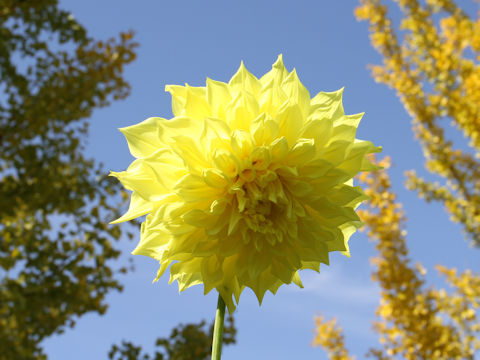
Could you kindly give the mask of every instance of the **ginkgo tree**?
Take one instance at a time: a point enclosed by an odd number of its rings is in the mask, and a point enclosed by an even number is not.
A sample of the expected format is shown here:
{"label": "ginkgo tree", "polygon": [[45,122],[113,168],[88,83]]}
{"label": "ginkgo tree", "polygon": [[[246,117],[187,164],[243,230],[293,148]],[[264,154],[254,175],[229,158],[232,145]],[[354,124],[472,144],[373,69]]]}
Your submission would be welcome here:
{"label": "ginkgo tree", "polygon": [[[435,200],[444,204],[453,221],[461,223],[467,236],[476,246],[480,245],[480,187],[478,181],[480,165],[480,100],[480,19],[473,20],[451,0],[396,0],[403,13],[401,24],[403,39],[395,32],[392,21],[388,16],[388,7],[377,0],[361,0],[361,6],[356,9],[357,19],[369,21],[372,44],[382,56],[383,65],[372,66],[374,79],[394,89],[412,118],[414,131],[423,148],[427,169],[444,180],[443,185],[420,178],[412,171],[408,173],[407,186],[429,201]],[[367,185],[366,193],[371,197],[368,206],[360,214],[376,247],[377,255],[374,259],[372,279],[381,286],[380,302],[374,327],[379,336],[380,346],[369,350],[369,356],[378,359],[473,359],[480,346],[480,322],[476,312],[480,304],[480,276],[468,270],[461,272],[438,265],[437,270],[446,280],[446,288],[428,287],[425,278],[425,270],[420,264],[411,264],[406,239],[406,216],[391,187],[390,177],[386,171],[360,176],[359,180]],[[347,349],[341,328],[334,319],[328,320],[317,317],[314,345],[323,346],[331,360],[353,359]],[[461,131],[468,143],[456,145],[448,137],[450,133],[444,119],[449,119],[452,126]],[[389,168],[390,162],[388,158],[379,163]]]}
{"label": "ginkgo tree", "polygon": [[73,326],[75,318],[87,312],[103,313],[106,309],[105,296],[109,291],[121,288],[115,273],[126,270],[111,263],[121,253],[114,247],[114,240],[119,239],[123,231],[117,227],[108,227],[107,220],[117,217],[118,200],[110,195],[119,192],[118,185],[105,176],[106,171],[95,161],[86,157],[83,152],[88,125],[87,119],[95,108],[106,106],[113,100],[125,98],[129,92],[129,85],[123,77],[124,66],[135,59],[135,45],[131,33],[121,33],[116,40],[98,41],[88,35],[86,30],[70,13],[59,8],[57,0],[38,0],[34,1],[0,0],[0,275],[0,359],[45,359],[40,343],[46,336],[63,331],[66,326]]}
{"label": "ginkgo tree", "polygon": [[[368,175],[362,175],[359,179],[367,186],[365,193],[371,197],[367,208],[360,211],[360,215],[368,229],[368,237],[374,241],[377,255],[373,260],[374,270],[371,278],[380,285],[380,303],[376,313],[378,318],[374,323],[374,330],[378,333],[381,347],[370,349],[369,356],[378,359],[438,360],[443,359],[473,359],[476,350],[480,349],[480,322],[475,311],[480,305],[480,276],[468,270],[462,273],[437,265],[437,271],[444,276],[449,287],[444,288],[427,287],[425,276],[426,271],[420,263],[412,264],[410,259],[406,241],[407,234],[405,228],[406,216],[391,187],[390,178],[386,170]],[[317,316],[314,345],[321,346],[326,350],[331,360],[342,360],[353,359],[348,352],[342,332],[335,319],[327,320]],[[390,162],[388,157],[379,163],[386,168],[390,167]]]}
{"label": "ginkgo tree", "polygon": [[[400,26],[401,32],[395,32],[392,21],[388,16],[388,7],[377,0],[361,0],[361,5],[355,11],[358,20],[368,20],[371,42],[383,59],[382,65],[371,66],[374,80],[394,89],[412,119],[414,134],[422,145],[427,170],[444,181],[434,182],[418,177],[414,171],[409,171],[407,186],[429,201],[438,201],[444,204],[453,221],[461,223],[468,238],[476,245],[480,246],[480,160],[480,18],[474,20],[451,0],[428,0],[424,2],[416,0],[396,0],[403,14]],[[460,144],[453,143],[451,127],[455,128],[463,134],[465,141]]]}

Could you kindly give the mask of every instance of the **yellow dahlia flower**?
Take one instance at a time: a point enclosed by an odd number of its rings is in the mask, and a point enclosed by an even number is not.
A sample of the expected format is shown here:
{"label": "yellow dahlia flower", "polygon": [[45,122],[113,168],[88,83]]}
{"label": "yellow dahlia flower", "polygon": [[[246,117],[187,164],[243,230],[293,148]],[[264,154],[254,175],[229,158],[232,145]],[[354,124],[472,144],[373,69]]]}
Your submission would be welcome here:
{"label": "yellow dahlia flower", "polygon": [[342,104],[342,89],[335,92],[321,92],[312,98],[297,76],[296,71],[287,72],[280,55],[271,71],[258,79],[245,68],[243,63],[228,83],[207,79],[205,87],[167,85],[166,90],[172,94],[173,119],[152,117],[136,125],[120,129],[126,137],[131,152],[136,159],[125,172],[112,172],[132,194],[128,212],[113,223],[125,221],[147,215],[141,227],[141,239],[133,254],[149,256],[161,262],[156,281],[170,265],[170,282],[177,280],[180,291],[202,282],[206,294],[215,287],[226,303],[232,313],[244,287],[252,288],[261,304],[266,291],[276,292],[280,285],[292,283],[302,286],[298,273],[302,269],[319,270],[320,263],[328,264],[330,251],[340,251],[348,255],[348,238],[361,224],[354,210],[366,197],[360,188],[353,186],[352,179],[358,172],[377,168],[366,159],[365,154],[381,151],[370,142],[355,139],[356,129],[363,114],[345,115]]}

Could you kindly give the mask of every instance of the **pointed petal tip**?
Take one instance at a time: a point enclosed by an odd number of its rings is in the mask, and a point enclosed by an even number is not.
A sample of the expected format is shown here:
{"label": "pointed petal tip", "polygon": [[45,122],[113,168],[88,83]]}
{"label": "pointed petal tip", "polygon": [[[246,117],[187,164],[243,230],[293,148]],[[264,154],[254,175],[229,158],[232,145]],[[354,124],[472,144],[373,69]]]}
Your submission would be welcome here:
{"label": "pointed petal tip", "polygon": [[[120,218],[117,219],[110,222],[109,223],[110,225],[114,225],[123,222],[118,220],[120,220]],[[132,253],[133,255],[133,252]]]}
{"label": "pointed petal tip", "polygon": [[[168,92],[172,94],[173,95],[177,89],[183,87],[180,85],[176,85],[169,84],[165,85],[165,92]],[[185,86],[189,85],[185,83]]]}
{"label": "pointed petal tip", "polygon": [[347,250],[345,251],[341,251],[341,254],[349,258],[351,257],[350,252],[351,251]]}
{"label": "pointed petal tip", "polygon": [[277,58],[277,59],[273,65],[273,67],[278,66],[282,66],[284,65],[283,60],[283,54],[279,54]]}
{"label": "pointed petal tip", "polygon": [[257,298],[259,305],[260,306],[262,305],[263,299],[265,294],[261,295],[259,295],[255,294]]}

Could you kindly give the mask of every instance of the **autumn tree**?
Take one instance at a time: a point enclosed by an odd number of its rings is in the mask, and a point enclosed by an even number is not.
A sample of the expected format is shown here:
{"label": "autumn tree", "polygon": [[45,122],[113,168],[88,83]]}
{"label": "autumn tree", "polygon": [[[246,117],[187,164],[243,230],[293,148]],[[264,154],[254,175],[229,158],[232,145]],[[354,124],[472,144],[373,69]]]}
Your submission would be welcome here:
{"label": "autumn tree", "polygon": [[129,86],[122,76],[124,66],[135,58],[135,44],[130,33],[121,33],[116,40],[98,41],[89,36],[84,28],[72,15],[58,7],[58,0],[38,0],[34,1],[0,0],[0,275],[0,359],[46,359],[39,344],[46,337],[74,325],[74,318],[88,312],[103,313],[107,307],[104,301],[107,292],[122,289],[115,274],[126,269],[115,268],[112,262],[120,254],[113,244],[122,234],[119,227],[107,227],[108,220],[115,218],[118,205],[110,200],[121,190],[116,182],[108,179],[101,165],[83,154],[84,140],[88,130],[88,118],[95,108],[106,106],[113,100],[125,98],[129,92]]}
{"label": "autumn tree", "polygon": [[[360,211],[360,215],[368,230],[368,235],[375,243],[377,255],[373,260],[374,270],[371,278],[381,286],[380,304],[377,310],[378,319],[374,323],[374,330],[378,333],[381,347],[370,349],[369,356],[378,359],[437,360],[458,359],[473,360],[475,352],[480,348],[480,322],[475,311],[480,305],[480,276],[468,270],[462,273],[437,265],[437,271],[443,276],[450,288],[442,289],[427,286],[425,279],[425,269],[419,264],[412,264],[406,243],[405,215],[392,190],[390,179],[386,170],[368,175],[363,175],[359,178],[366,186],[366,193],[371,197],[366,209]],[[341,328],[334,320],[326,321],[322,318],[317,318],[314,345],[321,346],[327,351],[331,360],[348,360],[353,359],[346,349]],[[381,163],[385,168],[389,168],[389,159]]]}
{"label": "autumn tree", "polygon": [[[426,161],[426,169],[444,179],[444,184],[434,183],[419,177],[412,171],[408,173],[407,185],[428,201],[438,201],[444,204],[453,221],[461,223],[465,233],[475,246],[480,246],[480,186],[478,181],[480,168],[480,65],[480,19],[473,20],[451,0],[395,0],[404,14],[401,22],[402,38],[395,32],[392,21],[388,16],[388,8],[378,0],[361,0],[361,6],[356,9],[357,19],[369,21],[372,44],[382,56],[383,64],[371,67],[375,80],[394,89],[413,120],[414,133],[422,146]],[[406,239],[406,216],[392,191],[390,179],[386,171],[359,177],[367,186],[366,193],[371,197],[367,208],[359,212],[371,238],[375,243],[377,255],[373,260],[374,271],[371,278],[380,285],[381,293],[374,329],[379,336],[380,347],[370,349],[368,356],[381,360],[392,359],[424,360],[457,359],[472,360],[480,347],[480,322],[476,314],[480,304],[480,276],[467,270],[462,273],[439,265],[436,270],[446,280],[447,288],[427,287],[424,270],[421,264],[411,264]],[[315,345],[324,347],[331,360],[353,360],[346,347],[341,328],[334,319],[327,321],[320,316],[316,321]],[[450,132],[446,120],[463,134],[468,144],[455,144],[448,137]],[[387,158],[382,164],[388,169],[390,162]]]}
{"label": "autumn tree", "polygon": [[[480,18],[474,20],[451,0],[395,0],[403,14],[400,26],[403,36],[394,30],[392,21],[388,16],[388,7],[379,0],[362,0],[355,13],[358,19],[368,21],[371,41],[383,60],[381,65],[372,66],[372,73],[375,80],[394,89],[412,119],[415,135],[422,145],[427,170],[444,180],[440,183],[429,181],[417,176],[414,171],[409,172],[407,185],[428,201],[438,201],[444,204],[452,219],[462,225],[465,233],[475,245],[480,246],[480,150]],[[466,141],[462,144],[455,144],[449,136],[449,123],[462,133]]]}
{"label": "autumn tree", "polygon": [[[124,340],[121,345],[113,345],[108,355],[110,360],[206,360],[210,359],[212,348],[213,330],[214,326],[213,322],[207,329],[205,320],[197,324],[192,324],[180,325],[172,330],[171,335],[167,338],[158,338],[156,341],[156,349],[154,354],[143,353],[141,346],[137,346],[132,343]],[[229,316],[224,328],[223,339],[223,345],[235,344],[236,340],[236,329],[234,325],[234,318]]]}

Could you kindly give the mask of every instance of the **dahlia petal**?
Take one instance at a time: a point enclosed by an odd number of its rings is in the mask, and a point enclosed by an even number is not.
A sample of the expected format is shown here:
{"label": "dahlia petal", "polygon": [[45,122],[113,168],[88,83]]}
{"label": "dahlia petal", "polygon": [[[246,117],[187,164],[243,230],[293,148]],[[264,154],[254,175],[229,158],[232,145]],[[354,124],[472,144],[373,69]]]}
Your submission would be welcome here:
{"label": "dahlia petal", "polygon": [[309,269],[319,273],[320,271],[320,262],[312,261],[302,261],[302,270],[305,269]]}
{"label": "dahlia petal", "polygon": [[128,211],[122,216],[114,221],[110,222],[110,224],[115,224],[131,220],[144,215],[151,212],[154,207],[154,203],[148,201],[148,200],[143,199],[138,193],[134,192],[132,194]]}
{"label": "dahlia petal", "polygon": [[207,200],[212,199],[212,201],[217,197],[222,194],[223,190],[221,189],[213,188],[207,185],[201,176],[196,175],[192,174],[187,174],[178,181],[175,185],[173,191],[186,202],[195,202],[203,200]]}
{"label": "dahlia petal", "polygon": [[232,99],[229,88],[228,84],[223,82],[217,81],[207,78],[206,85],[207,101],[210,107],[212,116],[221,119],[225,119],[226,113],[226,104],[230,103]]}
{"label": "dahlia petal", "polygon": [[[171,263],[171,261],[164,261],[161,259],[157,259],[160,263],[161,264],[158,270],[155,279],[152,281],[154,282],[158,281],[170,265]],[[164,251],[167,252],[168,252],[168,250]]]}
{"label": "dahlia petal", "polygon": [[[190,231],[187,231],[183,233],[174,235],[175,241],[171,241],[169,245],[168,254],[168,258],[174,260],[182,260],[181,261],[190,259],[192,250],[199,242],[205,240],[205,233],[203,229],[194,228],[192,230],[188,227]],[[166,231],[170,232],[169,230]]]}
{"label": "dahlia petal", "polygon": [[291,194],[296,197],[302,198],[311,194],[313,189],[312,184],[311,186],[308,182],[290,178],[290,179],[285,179],[284,184]]}
{"label": "dahlia petal", "polygon": [[287,97],[295,102],[299,106],[304,118],[308,115],[310,111],[310,95],[308,91],[305,87],[300,81],[297,74],[295,68],[283,81],[281,85],[282,88]]}
{"label": "dahlia petal", "polygon": [[344,244],[345,250],[338,250],[341,251],[344,256],[350,257],[349,245],[348,242],[351,236],[358,228],[362,226],[362,222],[358,221],[353,223],[341,225],[340,228],[343,234],[344,240]]}
{"label": "dahlia petal", "polygon": [[340,140],[332,143],[327,146],[324,153],[321,156],[321,158],[335,165],[340,164],[345,158],[351,146],[351,142]]}
{"label": "dahlia petal", "polygon": [[200,273],[184,273],[176,279],[178,283],[179,287],[179,292],[181,292],[187,289],[188,288],[193,286],[202,284],[202,277]]}
{"label": "dahlia petal", "polygon": [[335,218],[343,218],[343,222],[353,221],[357,221],[359,220],[358,216],[352,208],[348,207],[341,207],[328,200],[325,196],[322,198],[318,198],[312,201],[308,201],[308,205],[316,211],[323,219],[327,219],[331,221]]}
{"label": "dahlia petal", "polygon": [[261,306],[265,294],[269,289],[274,295],[277,290],[283,283],[276,277],[267,272],[263,272],[254,282],[247,284],[253,291],[256,296],[258,301]]}
{"label": "dahlia petal", "polygon": [[[301,248],[297,250],[298,254],[300,255],[303,260],[301,262],[303,267],[305,262],[309,262],[319,266],[320,262],[327,265],[329,264],[329,249],[327,245],[329,243],[323,237],[319,237],[318,235],[313,237],[312,246],[307,248]],[[317,267],[312,270],[319,269]]]}
{"label": "dahlia petal", "polygon": [[164,89],[172,94],[172,109],[174,116],[184,116],[196,119],[201,119],[205,116],[210,113],[210,108],[206,100],[206,92],[204,87],[192,87],[186,84],[186,86],[168,85]]}
{"label": "dahlia petal", "polygon": [[160,183],[156,179],[155,171],[150,166],[140,159],[133,162],[126,171],[120,172],[111,172],[110,175],[118,178],[127,190],[132,190],[144,199],[151,201],[157,201],[161,200],[168,190]]}
{"label": "dahlia petal", "polygon": [[225,110],[226,112],[227,123],[231,129],[239,129],[248,131],[251,123],[252,119],[256,118],[259,114],[259,105],[256,99],[256,97],[247,91],[241,90],[231,102],[227,105]]}
{"label": "dahlia petal", "polygon": [[354,139],[362,114],[345,115],[342,102],[343,89],[333,92],[321,92],[311,99],[308,91],[300,81],[295,70],[287,72],[281,54],[270,71],[259,80],[244,68],[243,62],[228,83],[207,79],[205,87],[178,86],[172,85],[165,87],[172,96],[173,119],[150,118],[137,125],[120,129],[125,134],[131,153],[137,158],[125,172],[112,172],[126,188],[133,191],[129,211],[113,223],[148,215],[142,224],[140,242],[133,252],[155,258],[160,264],[156,280],[170,267],[170,282],[177,280],[180,292],[193,285],[204,283],[205,294],[215,288],[225,301],[230,313],[234,311],[243,290],[251,287],[261,304],[267,290],[274,294],[282,284],[294,283],[302,288],[298,270],[307,269],[319,271],[320,263],[329,264],[329,252],[338,251],[349,255],[348,240],[361,224],[354,209],[367,197],[359,187],[353,187],[353,178],[359,171],[370,171],[378,168],[367,160],[366,155],[381,150],[370,142]]}
{"label": "dahlia petal", "polygon": [[266,170],[270,164],[271,162],[271,156],[270,152],[268,148],[264,146],[259,146],[261,147],[257,147],[252,150],[250,158],[252,163],[253,168],[258,171]]}
{"label": "dahlia petal", "polygon": [[281,281],[284,283],[288,284],[291,282],[293,274],[294,274],[293,269],[290,268],[286,266],[285,267],[285,263],[274,259],[271,263],[271,273]]}
{"label": "dahlia petal", "polygon": [[199,228],[206,227],[210,227],[214,225],[218,219],[218,217],[209,214],[199,209],[192,209],[183,215],[182,218],[184,222],[191,225]]}
{"label": "dahlia petal", "polygon": [[241,239],[241,237],[236,234],[234,235],[236,236],[229,236],[223,237],[219,240],[219,244],[218,249],[220,255],[224,257],[228,257],[233,255],[236,254],[243,245]]}
{"label": "dahlia petal", "polygon": [[225,232],[230,217],[230,213],[228,212],[223,212],[218,218],[214,226],[207,229],[206,229],[205,233],[210,236],[216,236],[220,234]]}
{"label": "dahlia petal", "polygon": [[321,149],[329,142],[331,135],[333,131],[333,127],[332,120],[328,118],[322,118],[318,119],[314,118],[316,119],[311,119],[305,124],[303,128],[300,132],[300,138],[314,139],[316,148]]}
{"label": "dahlia petal", "polygon": [[290,146],[294,145],[299,137],[300,132],[303,126],[303,117],[300,106],[297,104],[289,101],[289,102],[284,104],[280,109],[275,119],[279,126],[279,136],[285,136]]}
{"label": "dahlia petal", "polygon": [[259,97],[259,101],[260,111],[267,113],[271,116],[276,116],[279,110],[284,103],[288,101],[288,97],[283,90],[280,85],[282,82],[276,79],[272,79],[269,83],[260,90]]}
{"label": "dahlia petal", "polygon": [[331,92],[321,92],[316,95],[311,101],[311,106],[310,110],[312,115],[317,116],[326,117],[330,118],[334,121],[340,118],[344,115],[344,111],[342,101],[342,97],[344,88],[342,88],[337,91]]}
{"label": "dahlia petal", "polygon": [[172,97],[172,111],[174,115],[175,116],[179,116],[183,114],[186,101],[186,89],[184,86],[174,85],[166,85],[165,87],[165,91],[170,93]]}
{"label": "dahlia petal", "polygon": [[252,279],[257,279],[260,275],[261,274],[265,272],[270,265],[271,267],[271,261],[263,252],[263,255],[260,251],[259,254],[255,254],[256,256],[250,258],[248,264],[247,273],[249,278]]}
{"label": "dahlia petal", "polygon": [[300,166],[312,160],[315,155],[316,151],[316,147],[314,143],[313,139],[299,139],[293,147],[288,154],[285,159],[285,163],[288,165],[293,166],[293,165]]}
{"label": "dahlia petal", "polygon": [[337,233],[333,240],[327,241],[321,245],[317,246],[317,256],[323,255],[324,257],[320,262],[329,265],[329,253],[335,251],[340,251],[344,255],[348,253],[348,248],[346,244],[347,242],[343,236],[341,231],[335,229],[330,232]]}
{"label": "dahlia petal", "polygon": [[158,137],[159,137],[163,144],[170,144],[173,138],[180,135],[183,135],[187,132],[194,133],[198,133],[199,129],[199,122],[195,121],[187,117],[181,116],[177,116],[169,120],[158,118],[159,120],[157,123],[158,127],[157,128]]}
{"label": "dahlia petal", "polygon": [[210,169],[204,169],[202,172],[202,176],[206,184],[214,188],[218,188],[222,189],[226,187],[228,184],[228,182],[223,175],[219,170],[212,168],[208,168]]}
{"label": "dahlia petal", "polygon": [[204,119],[202,131],[200,139],[203,145],[205,146],[214,139],[220,139],[229,140],[231,134],[231,130],[224,120],[208,117]]}
{"label": "dahlia petal", "polygon": [[375,167],[372,169],[371,164],[367,159],[366,161],[365,155],[368,154],[381,151],[381,148],[374,146],[371,142],[367,141],[360,141],[355,143],[351,146],[350,150],[343,162],[338,165],[338,169],[342,170],[354,175],[360,171],[369,170],[375,170],[380,167]]}
{"label": "dahlia petal", "polygon": [[325,174],[331,169],[332,169],[334,165],[327,161],[322,159],[316,159],[309,162],[303,166],[299,167],[299,175],[303,178],[316,179],[321,178]]}
{"label": "dahlia petal", "polygon": [[213,215],[220,215],[224,213],[224,212],[230,204],[230,203],[229,199],[221,198],[220,198],[213,201],[210,206],[210,213]]}
{"label": "dahlia petal", "polygon": [[183,291],[187,288],[194,285],[201,283],[200,278],[200,271],[202,260],[202,258],[191,258],[191,259],[175,263],[170,268],[170,272],[171,274],[169,284],[176,280],[177,280],[179,287],[179,291]]}
{"label": "dahlia petal", "polygon": [[209,257],[216,254],[218,251],[219,241],[217,240],[207,239],[209,240],[199,242],[199,243],[195,244],[195,245],[192,251],[192,254],[199,257]]}
{"label": "dahlia petal", "polygon": [[247,70],[244,65],[243,60],[239,68],[235,74],[228,83],[232,97],[236,97],[242,90],[248,92],[253,96],[257,96],[258,92],[260,89],[261,85],[258,79]]}
{"label": "dahlia petal", "polygon": [[282,136],[282,137],[278,138],[271,143],[270,149],[272,157],[272,161],[276,162],[280,162],[284,160],[284,159],[287,155],[289,151],[289,146],[288,141],[286,137]]}
{"label": "dahlia petal", "polygon": [[132,252],[132,254],[137,255],[142,255],[151,257],[159,261],[164,251],[167,250],[170,237],[168,234],[160,230],[149,231],[145,231],[145,226],[143,224],[141,235],[141,239],[139,243],[136,247]]}
{"label": "dahlia petal", "polygon": [[[231,302],[232,294],[237,302],[238,303],[242,292],[245,286],[240,286],[238,278],[235,272],[235,265],[238,254],[234,254],[236,255],[225,257],[223,264],[223,269],[225,281],[225,284],[219,288],[219,292],[223,295],[224,294],[228,295],[226,296]],[[232,307],[235,308],[235,306]]]}
{"label": "dahlia petal", "polygon": [[232,133],[231,140],[231,145],[234,153],[237,157],[240,160],[248,158],[254,148],[254,142],[253,138],[249,132],[241,130],[236,130]]}
{"label": "dahlia petal", "polygon": [[298,271],[296,272],[295,272],[292,278],[292,282],[294,283],[301,288],[304,288],[303,284],[299,275]]}
{"label": "dahlia petal", "polygon": [[333,168],[329,170],[320,178],[313,179],[310,183],[313,187],[313,192],[320,195],[323,195],[331,191],[332,188],[337,185],[342,184],[351,179],[351,175],[344,171],[340,170],[336,168]]}
{"label": "dahlia petal", "polygon": [[194,173],[200,174],[204,168],[208,168],[211,167],[205,156],[198,147],[196,143],[190,137],[182,135],[178,135],[173,138],[174,142],[170,146],[173,151],[184,161],[188,169]]}
{"label": "dahlia petal", "polygon": [[271,83],[272,83],[272,81],[278,85],[280,85],[283,81],[288,75],[289,73],[285,67],[283,62],[283,58],[282,54],[280,54],[277,59],[275,63],[272,66],[272,70],[267,73],[260,79],[260,83],[264,86],[266,86]]}
{"label": "dahlia petal", "polygon": [[228,226],[227,235],[230,235],[236,231],[239,223],[242,218],[242,215],[238,211],[232,210],[230,220]]}
{"label": "dahlia petal", "polygon": [[271,144],[274,139],[278,136],[279,130],[278,125],[269,114],[263,112],[256,118],[251,122],[250,127],[250,131],[253,136],[258,146]]}
{"label": "dahlia petal", "polygon": [[333,191],[327,195],[328,200],[338,206],[344,206],[355,207],[359,203],[369,198],[362,190],[359,186],[354,187],[341,184]]}
{"label": "dahlia petal", "polygon": [[[355,141],[353,145],[352,150],[358,151],[362,151],[364,154],[377,153],[382,151],[382,147],[380,146],[378,147],[369,141],[357,140],[356,138]],[[360,169],[360,171],[373,171],[381,169],[383,167],[372,164],[365,156],[362,160],[362,165]]]}
{"label": "dahlia petal", "polygon": [[192,119],[202,119],[207,116],[211,115],[210,107],[206,99],[206,95],[205,88],[197,88],[186,85],[186,94],[184,110],[181,115],[188,117]]}
{"label": "dahlia petal", "polygon": [[217,169],[221,171],[226,176],[230,178],[234,177],[238,174],[239,166],[237,159],[230,153],[224,150],[220,149],[214,153],[213,157],[213,161]]}
{"label": "dahlia petal", "polygon": [[335,124],[332,134],[332,140],[330,141],[345,140],[350,142],[354,141],[357,128],[364,114],[363,112],[358,114],[350,115],[346,115],[340,118]]}
{"label": "dahlia petal", "polygon": [[171,189],[178,179],[186,174],[187,172],[184,166],[184,162],[173,152],[169,149],[159,149],[148,157],[143,159],[142,160],[143,164],[148,165],[153,171],[157,182],[167,189]]}
{"label": "dahlia petal", "polygon": [[[230,314],[232,314],[235,310],[236,306],[232,298],[232,292],[229,290],[225,290],[223,287],[218,289],[220,295],[224,301]],[[238,299],[237,302],[238,304]]]}
{"label": "dahlia petal", "polygon": [[155,152],[159,148],[162,146],[159,138],[157,129],[159,121],[162,121],[166,119],[155,117],[151,117],[138,124],[131,126],[118,129],[123,133],[126,138],[131,154],[137,158],[142,158],[147,157]]}

